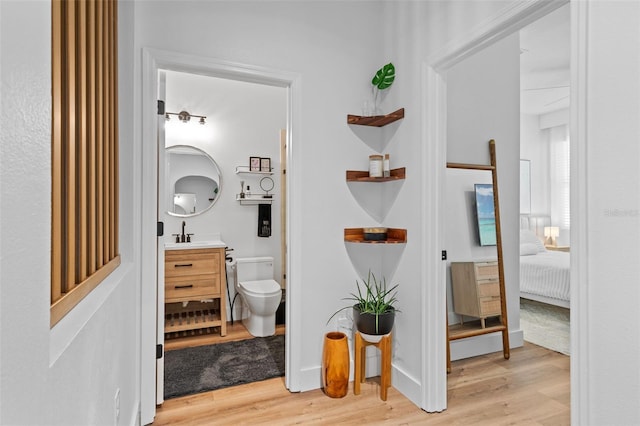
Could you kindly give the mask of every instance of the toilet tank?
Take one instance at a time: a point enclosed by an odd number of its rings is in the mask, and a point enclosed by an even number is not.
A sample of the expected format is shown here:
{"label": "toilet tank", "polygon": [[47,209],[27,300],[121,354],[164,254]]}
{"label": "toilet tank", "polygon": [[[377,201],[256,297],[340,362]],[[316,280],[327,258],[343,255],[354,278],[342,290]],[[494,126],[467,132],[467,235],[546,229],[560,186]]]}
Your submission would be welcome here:
{"label": "toilet tank", "polygon": [[237,258],[237,278],[238,282],[242,282],[258,280],[274,279],[274,268],[273,264],[274,260],[273,257],[253,257],[251,258]]}

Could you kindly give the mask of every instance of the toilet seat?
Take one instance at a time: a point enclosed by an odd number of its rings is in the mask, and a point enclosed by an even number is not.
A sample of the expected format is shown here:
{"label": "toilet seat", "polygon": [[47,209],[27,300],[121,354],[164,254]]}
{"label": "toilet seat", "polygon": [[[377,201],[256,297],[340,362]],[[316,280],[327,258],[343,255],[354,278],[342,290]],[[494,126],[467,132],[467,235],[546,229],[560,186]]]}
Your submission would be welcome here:
{"label": "toilet seat", "polygon": [[240,282],[239,284],[248,295],[252,295],[260,297],[280,295],[282,291],[280,285],[276,281],[272,279],[266,280],[260,280]]}

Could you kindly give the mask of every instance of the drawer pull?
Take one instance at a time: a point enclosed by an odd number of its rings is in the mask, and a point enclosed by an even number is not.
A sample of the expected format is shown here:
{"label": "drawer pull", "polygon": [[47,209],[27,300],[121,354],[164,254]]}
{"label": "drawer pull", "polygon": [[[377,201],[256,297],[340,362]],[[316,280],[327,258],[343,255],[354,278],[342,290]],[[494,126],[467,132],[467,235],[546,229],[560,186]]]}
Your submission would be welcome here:
{"label": "drawer pull", "polygon": [[194,265],[191,263],[187,263],[189,264],[176,264],[173,266],[177,268],[180,267],[190,267]]}
{"label": "drawer pull", "polygon": [[177,285],[173,287],[176,289],[182,289],[193,288],[193,285],[191,284],[187,284],[189,285]]}

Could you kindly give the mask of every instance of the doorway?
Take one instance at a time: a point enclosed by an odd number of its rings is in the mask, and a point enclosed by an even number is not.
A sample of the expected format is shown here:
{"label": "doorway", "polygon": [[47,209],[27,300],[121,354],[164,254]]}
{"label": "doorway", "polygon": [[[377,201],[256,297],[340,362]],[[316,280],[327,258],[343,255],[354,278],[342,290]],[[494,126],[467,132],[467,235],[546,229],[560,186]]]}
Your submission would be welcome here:
{"label": "doorway", "polygon": [[[425,91],[425,101],[423,106],[427,120],[423,135],[427,148],[424,152],[424,160],[437,158],[436,163],[443,165],[441,169],[428,172],[426,177],[425,194],[434,194],[439,201],[437,211],[427,211],[425,216],[426,228],[431,230],[429,237],[431,241],[426,243],[427,250],[434,254],[432,273],[426,273],[427,281],[442,283],[446,282],[446,265],[443,261],[437,265],[435,254],[439,254],[445,248],[443,226],[446,217],[444,192],[445,172],[444,166],[447,160],[447,84],[446,73],[458,63],[562,6],[569,2],[533,2],[513,6],[508,12],[478,28],[462,38],[450,43],[430,58],[425,64],[423,75]],[[440,411],[446,408],[447,381],[446,376],[446,287],[435,286],[426,286],[423,295],[423,306],[435,315],[436,320],[427,325],[425,343],[431,350],[426,352],[423,361],[423,408],[428,411]],[[572,50],[573,59],[585,60],[581,56]],[[577,74],[572,72],[572,86],[576,82]],[[571,365],[578,363],[572,356]],[[575,337],[572,341],[572,347],[576,345]],[[574,121],[572,129],[579,124]],[[573,25],[572,30],[575,34],[577,30]],[[574,375],[572,367],[572,380]]]}
{"label": "doorway", "polygon": [[[164,362],[164,397],[174,397],[262,379],[284,373],[284,312],[278,318],[274,339],[267,346],[248,332],[246,325],[250,313],[246,302],[237,291],[235,272],[238,258],[271,257],[272,274],[268,279],[275,279],[285,293],[285,257],[281,235],[285,235],[286,197],[284,191],[285,169],[281,157],[281,133],[287,126],[287,88],[208,75],[162,69],[159,73],[159,97],[164,103],[164,118],[159,116],[159,143],[158,216],[165,226],[164,246],[159,244],[158,295],[164,287],[162,259],[168,243],[175,249],[174,238],[184,232],[193,244],[219,240],[226,246],[225,265],[219,273],[221,281],[227,284],[217,297],[178,300],[174,290],[158,303],[158,324],[164,319]],[[201,363],[194,362],[196,347],[218,345],[217,352],[241,345],[242,349],[232,350],[224,357],[226,364],[213,362],[198,374]],[[271,368],[249,368],[243,355],[259,348],[275,363]],[[204,373],[212,369],[227,372],[230,365],[255,373],[237,377],[227,374],[214,378]],[[194,212],[176,208],[175,201],[179,192],[181,201],[188,194],[197,194]],[[216,182],[201,189],[194,177],[202,174]],[[198,386],[193,388],[178,370],[192,375]],[[198,149],[201,155],[181,154],[189,148]],[[223,326],[216,326],[216,317],[222,317]],[[209,162],[215,166],[213,177],[208,167]],[[158,394],[163,379],[158,375]],[[284,311],[285,303],[281,303],[277,310]],[[256,159],[261,162],[254,166],[250,159]],[[189,120],[183,120],[185,112],[191,116]],[[256,335],[267,337],[266,331]]]}
{"label": "doorway", "polygon": [[[140,195],[142,216],[145,223],[154,223],[158,216],[157,180],[159,164],[148,160],[158,158],[158,144],[150,141],[158,141],[158,117],[157,102],[159,82],[158,75],[159,70],[169,70],[224,78],[282,88],[286,93],[286,99],[287,175],[286,231],[287,252],[286,267],[287,285],[285,314],[288,322],[294,322],[297,313],[295,301],[298,269],[291,260],[291,254],[298,243],[290,229],[298,227],[294,214],[299,208],[294,195],[300,191],[295,182],[296,174],[293,130],[299,127],[300,76],[294,73],[199,57],[173,52],[144,48],[143,52],[142,135],[146,143],[142,144],[140,156],[146,160],[142,161],[143,187]],[[162,328],[158,326],[158,301],[161,296],[158,291],[158,256],[144,256],[140,259],[142,284],[141,301],[141,419],[146,423],[150,423],[155,415],[157,374],[160,363],[155,354],[162,354],[162,347],[157,347]],[[301,331],[294,325],[285,329],[285,386],[291,391],[299,391],[297,373],[299,369],[299,353],[293,345]],[[142,227],[140,253],[158,253],[158,244],[162,241],[157,235],[157,227]],[[279,129],[275,130],[275,139],[278,147]],[[235,192],[232,188],[228,188],[230,194]],[[199,115],[195,110],[191,114]]]}

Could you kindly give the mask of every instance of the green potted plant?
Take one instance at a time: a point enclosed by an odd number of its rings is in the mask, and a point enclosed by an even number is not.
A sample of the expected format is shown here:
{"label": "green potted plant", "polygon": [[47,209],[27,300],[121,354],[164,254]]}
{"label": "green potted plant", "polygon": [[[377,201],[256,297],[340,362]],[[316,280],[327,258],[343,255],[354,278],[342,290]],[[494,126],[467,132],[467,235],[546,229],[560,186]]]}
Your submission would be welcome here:
{"label": "green potted plant", "polygon": [[388,334],[392,330],[396,312],[400,312],[395,306],[397,301],[396,297],[398,284],[388,288],[384,276],[381,280],[377,280],[374,274],[370,270],[366,281],[362,278],[362,288],[358,281],[356,281],[357,289],[357,293],[351,293],[350,297],[347,297],[342,300],[350,300],[356,302],[352,305],[341,308],[337,311],[329,318],[328,322],[341,311],[351,308],[353,309],[353,318],[357,329],[361,334],[368,335],[380,336]]}

